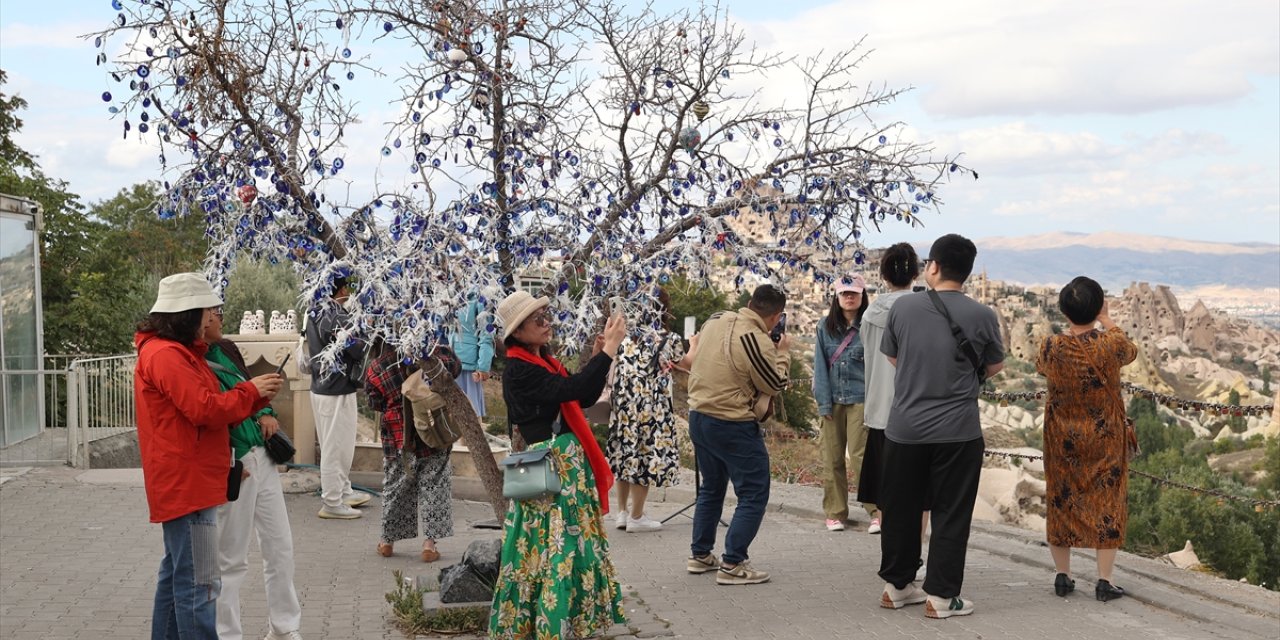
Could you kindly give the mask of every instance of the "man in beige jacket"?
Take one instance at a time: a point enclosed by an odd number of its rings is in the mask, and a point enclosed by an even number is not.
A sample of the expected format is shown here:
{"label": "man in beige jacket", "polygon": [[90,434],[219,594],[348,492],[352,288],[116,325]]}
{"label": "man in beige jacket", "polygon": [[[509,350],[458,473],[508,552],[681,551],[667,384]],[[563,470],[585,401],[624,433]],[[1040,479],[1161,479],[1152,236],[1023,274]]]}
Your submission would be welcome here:
{"label": "man in beige jacket", "polygon": [[[786,293],[771,285],[762,285],[755,290],[747,306],[735,312],[724,311],[710,317],[699,335],[699,350],[693,361],[689,385],[689,429],[702,479],[693,520],[691,555],[686,564],[690,573],[717,571],[717,584],[756,584],[768,581],[770,574],[749,567],[747,549],[759,530],[770,492],[769,460],[759,424],[766,416],[768,403],[788,386],[790,337],[782,333],[776,347],[768,332],[779,323],[786,305]],[[725,537],[725,550],[719,562],[712,553],[727,487],[731,480],[739,503]]]}

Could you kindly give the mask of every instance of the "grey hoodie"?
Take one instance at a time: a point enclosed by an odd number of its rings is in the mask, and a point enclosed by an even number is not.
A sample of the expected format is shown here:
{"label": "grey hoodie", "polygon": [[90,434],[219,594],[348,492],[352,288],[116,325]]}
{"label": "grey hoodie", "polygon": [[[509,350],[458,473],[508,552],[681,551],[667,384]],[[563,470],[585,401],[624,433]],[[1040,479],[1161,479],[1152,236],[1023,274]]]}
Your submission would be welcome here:
{"label": "grey hoodie", "polygon": [[894,291],[878,295],[863,314],[861,336],[864,345],[865,371],[865,390],[864,423],[868,428],[885,430],[895,394],[895,368],[881,352],[880,343],[889,319],[890,310],[896,300],[911,293],[910,289]]}

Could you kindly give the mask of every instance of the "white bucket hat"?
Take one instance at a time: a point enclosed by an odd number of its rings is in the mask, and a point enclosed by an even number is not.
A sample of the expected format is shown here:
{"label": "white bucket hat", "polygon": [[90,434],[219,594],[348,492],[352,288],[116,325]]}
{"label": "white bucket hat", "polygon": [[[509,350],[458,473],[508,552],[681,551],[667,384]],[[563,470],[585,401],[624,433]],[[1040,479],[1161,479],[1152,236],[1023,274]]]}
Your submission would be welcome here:
{"label": "white bucket hat", "polygon": [[174,313],[196,309],[201,309],[221,306],[223,302],[215,293],[202,273],[180,273],[165,277],[160,281],[157,299],[150,311],[154,313]]}
{"label": "white bucket hat", "polygon": [[500,302],[497,308],[498,318],[503,327],[503,341],[507,338],[533,313],[549,305],[549,299],[542,297],[535,298],[526,291],[515,291]]}

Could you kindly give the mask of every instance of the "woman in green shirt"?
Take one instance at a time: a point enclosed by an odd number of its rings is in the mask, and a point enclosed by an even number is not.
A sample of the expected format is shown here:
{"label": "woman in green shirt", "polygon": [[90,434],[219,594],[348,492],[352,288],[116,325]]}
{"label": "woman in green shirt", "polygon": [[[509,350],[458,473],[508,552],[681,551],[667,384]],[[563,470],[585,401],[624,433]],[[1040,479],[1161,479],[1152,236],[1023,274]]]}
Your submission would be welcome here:
{"label": "woman in green shirt", "polygon": [[[217,601],[217,629],[220,640],[240,640],[243,636],[240,614],[240,590],[247,573],[250,535],[256,531],[263,557],[269,628],[266,640],[300,640],[301,609],[293,579],[295,569],[291,529],[276,464],[267,454],[263,443],[280,428],[274,410],[269,406],[232,428],[230,436],[235,458],[241,460],[248,475],[242,482],[239,498],[218,508],[217,523],[222,589]],[[244,360],[235,344],[222,337],[222,318],[220,308],[212,323],[205,327],[203,339],[210,345],[205,357],[224,391],[249,378]]]}

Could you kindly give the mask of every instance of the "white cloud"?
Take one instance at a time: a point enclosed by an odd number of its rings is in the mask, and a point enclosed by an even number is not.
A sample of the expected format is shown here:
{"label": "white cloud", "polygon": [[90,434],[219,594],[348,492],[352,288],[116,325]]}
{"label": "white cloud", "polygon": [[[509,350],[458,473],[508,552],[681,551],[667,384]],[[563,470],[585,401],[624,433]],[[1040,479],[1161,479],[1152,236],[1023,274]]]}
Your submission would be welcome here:
{"label": "white cloud", "polygon": [[876,50],[865,70],[896,85],[912,84],[922,87],[922,105],[932,114],[944,116],[1023,115],[1038,113],[1140,113],[1187,105],[1219,104],[1237,99],[1251,91],[1250,76],[1280,73],[1280,3],[1246,0],[1206,3],[1199,0],[1174,0],[1156,5],[1135,0],[1104,3],[1064,1],[974,0],[969,2],[893,3],[837,2],[782,21],[752,25],[750,32],[768,31],[780,50],[799,53],[843,47],[862,34],[869,34],[868,45]]}
{"label": "white cloud", "polygon": [[45,50],[53,48],[64,49],[86,49],[92,46],[92,39],[86,40],[81,36],[103,28],[102,22],[69,22],[50,25],[33,25],[19,22],[6,24],[0,28],[0,39],[5,49],[34,48]]}

